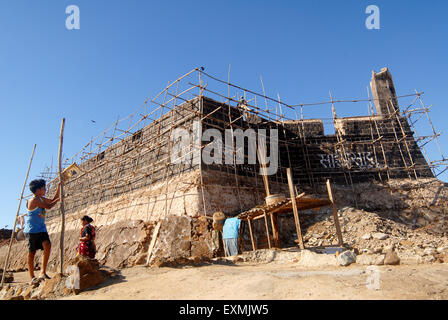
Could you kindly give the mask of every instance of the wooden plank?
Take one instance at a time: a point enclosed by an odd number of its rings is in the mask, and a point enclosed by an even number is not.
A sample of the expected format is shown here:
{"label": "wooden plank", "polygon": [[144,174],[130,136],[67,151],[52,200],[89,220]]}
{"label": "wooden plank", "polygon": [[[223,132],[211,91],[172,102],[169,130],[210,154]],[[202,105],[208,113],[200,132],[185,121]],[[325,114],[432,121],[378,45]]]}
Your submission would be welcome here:
{"label": "wooden plank", "polygon": [[343,246],[343,239],[341,230],[338,216],[334,201],[329,179],[326,180],[327,189],[330,201],[331,201],[332,211],[333,216],[336,229],[337,236],[338,238],[338,242],[339,246]]}
{"label": "wooden plank", "polygon": [[247,220],[249,227],[249,229],[251,240],[253,251],[257,250],[256,249],[256,246],[253,233],[251,223],[251,219],[249,219]]}
{"label": "wooden plank", "polygon": [[154,230],[152,235],[150,244],[148,249],[146,266],[148,266],[151,258],[153,249],[155,245],[158,235],[161,224],[161,221],[159,221],[156,226]]}
{"label": "wooden plank", "polygon": [[296,198],[293,185],[292,177],[291,168],[287,168],[287,175],[288,183],[290,194],[293,211],[295,222],[297,235],[297,239],[299,244],[300,249],[304,249],[303,239],[302,237],[300,224],[298,211],[297,206]]}

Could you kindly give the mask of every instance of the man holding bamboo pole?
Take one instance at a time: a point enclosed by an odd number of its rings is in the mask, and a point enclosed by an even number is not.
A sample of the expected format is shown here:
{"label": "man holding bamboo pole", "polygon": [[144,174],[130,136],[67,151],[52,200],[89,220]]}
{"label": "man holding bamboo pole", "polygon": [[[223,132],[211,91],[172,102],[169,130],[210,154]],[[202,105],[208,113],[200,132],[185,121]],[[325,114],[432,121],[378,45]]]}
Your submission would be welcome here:
{"label": "man holding bamboo pole", "polygon": [[[38,283],[41,280],[50,278],[46,273],[47,264],[50,255],[51,245],[50,239],[45,224],[45,209],[51,209],[59,201],[60,193],[60,184],[58,185],[56,193],[52,200],[44,197],[46,192],[46,182],[42,179],[30,181],[30,190],[35,196],[27,202],[27,207],[28,211],[25,217],[25,225],[24,232],[25,236],[28,241],[28,247],[29,251],[28,256],[28,266],[32,284]],[[36,250],[44,250],[43,254],[41,274],[39,278],[34,277],[34,261]]]}

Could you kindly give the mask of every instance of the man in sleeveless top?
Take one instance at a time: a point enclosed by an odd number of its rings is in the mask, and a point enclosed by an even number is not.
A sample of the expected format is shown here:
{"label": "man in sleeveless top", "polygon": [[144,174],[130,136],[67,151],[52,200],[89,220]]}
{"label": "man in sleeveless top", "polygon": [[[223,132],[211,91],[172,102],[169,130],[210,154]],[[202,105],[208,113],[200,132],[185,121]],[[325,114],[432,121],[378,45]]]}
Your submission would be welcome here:
{"label": "man in sleeveless top", "polygon": [[[28,266],[32,284],[39,282],[42,279],[51,279],[46,273],[46,270],[51,248],[51,244],[45,223],[45,209],[50,209],[59,201],[60,191],[60,185],[58,185],[56,195],[51,199],[44,198],[46,191],[46,181],[41,179],[31,181],[29,186],[31,191],[34,195],[33,199],[28,200],[27,205],[28,212],[25,216],[25,223],[24,232],[28,242],[28,247],[29,251],[28,256]],[[34,275],[34,259],[36,250],[44,250],[43,254],[41,274],[38,280]]]}

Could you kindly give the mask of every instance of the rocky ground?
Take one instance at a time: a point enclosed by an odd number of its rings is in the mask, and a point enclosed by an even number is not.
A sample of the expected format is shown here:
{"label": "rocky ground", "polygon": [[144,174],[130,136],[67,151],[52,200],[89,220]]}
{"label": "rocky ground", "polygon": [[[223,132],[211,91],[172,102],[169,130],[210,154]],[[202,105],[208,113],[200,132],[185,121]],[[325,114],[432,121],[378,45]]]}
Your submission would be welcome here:
{"label": "rocky ground", "polygon": [[[33,300],[54,299],[77,294],[81,292],[101,284],[108,278],[118,278],[120,271],[109,267],[100,266],[98,260],[85,258],[78,255],[75,259],[70,260],[64,274],[52,274],[51,279],[42,279],[35,283],[30,283],[28,272],[17,272],[14,277],[3,286],[0,291],[0,299],[5,300]],[[36,271],[36,276],[40,272]]]}
{"label": "rocky ground", "polygon": [[[81,291],[66,290],[66,277],[57,276],[30,289],[26,273],[15,271],[13,281],[0,291],[0,299],[176,299],[340,299],[448,299],[448,189],[446,184],[433,178],[426,181],[391,181],[386,184],[376,183],[357,184],[355,191],[356,205],[353,204],[353,193],[351,189],[340,187],[334,188],[344,243],[344,248],[333,247],[337,240],[331,208],[323,208],[318,212],[301,212],[301,223],[306,250],[301,251],[296,248],[247,251],[233,259],[212,258],[202,253],[207,252],[211,239],[208,230],[210,223],[199,219],[192,221],[188,219],[169,220],[160,230],[159,235],[164,241],[158,241],[154,251],[158,256],[152,260],[151,269],[140,265],[145,263],[152,227],[140,221],[116,226],[113,232],[102,232],[97,263],[81,272],[89,279]],[[366,288],[366,278],[372,270],[372,266],[381,273],[381,289]],[[203,241],[189,242],[190,234]],[[111,267],[122,268],[121,273]],[[192,256],[184,256],[187,251]]]}
{"label": "rocky ground", "polygon": [[26,272],[16,273],[15,283],[9,285],[0,295],[4,299],[68,299],[72,300],[133,299],[185,299],[189,300],[202,299],[220,300],[247,299],[251,300],[278,299],[448,299],[448,264],[399,265],[391,266],[385,265],[374,267],[373,273],[367,266],[352,264],[348,266],[340,266],[336,259],[332,261],[331,254],[320,254],[321,259],[308,259],[309,254],[302,255],[296,250],[260,250],[254,253],[241,255],[232,261],[228,259],[215,259],[209,262],[194,266],[151,268],[140,266],[122,269],[118,274],[104,277],[104,281],[88,289],[75,293],[61,286],[62,282],[56,275],[52,280],[48,280],[33,290],[23,283],[28,280]]}

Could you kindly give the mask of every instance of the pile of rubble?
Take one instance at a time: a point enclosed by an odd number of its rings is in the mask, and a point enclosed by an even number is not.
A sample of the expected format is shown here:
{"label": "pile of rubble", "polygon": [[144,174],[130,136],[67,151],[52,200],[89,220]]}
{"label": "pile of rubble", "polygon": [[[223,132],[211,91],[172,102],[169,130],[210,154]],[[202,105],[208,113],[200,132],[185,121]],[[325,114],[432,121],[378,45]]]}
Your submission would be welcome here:
{"label": "pile of rubble", "polygon": [[[398,256],[402,263],[417,263],[448,262],[448,239],[444,236],[428,233],[428,227],[417,228],[389,219],[383,218],[380,214],[348,207],[344,207],[338,211],[344,243],[358,255],[356,262],[363,264],[383,264],[388,252],[395,252]],[[316,247],[334,245],[337,240],[332,214],[328,211],[326,214],[316,215],[312,218],[307,218],[304,224],[306,231],[304,238],[305,246]]]}
{"label": "pile of rubble", "polygon": [[52,278],[48,280],[42,280],[35,284],[18,284],[10,283],[5,285],[0,292],[0,299],[5,300],[32,300],[53,299],[74,294],[78,294],[83,291],[101,284],[105,281],[105,278],[115,278],[120,275],[118,270],[104,266],[100,267],[99,262],[95,259],[89,259],[82,256],[78,256],[71,261],[64,275],[57,274]]}

